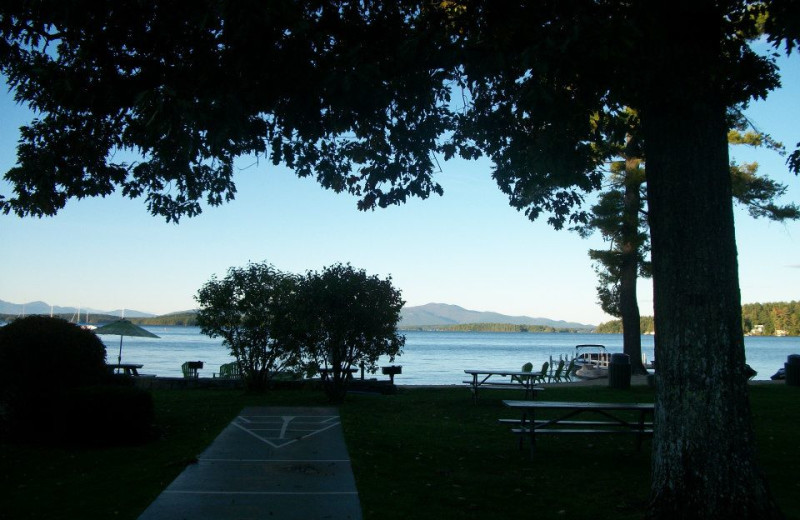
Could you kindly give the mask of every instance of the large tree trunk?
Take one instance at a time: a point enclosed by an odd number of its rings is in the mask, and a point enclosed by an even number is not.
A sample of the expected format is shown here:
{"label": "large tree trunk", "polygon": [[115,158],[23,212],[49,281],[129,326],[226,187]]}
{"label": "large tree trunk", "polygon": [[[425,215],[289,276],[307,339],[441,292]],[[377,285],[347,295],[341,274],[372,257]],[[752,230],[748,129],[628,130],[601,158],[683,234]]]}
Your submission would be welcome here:
{"label": "large tree trunk", "polygon": [[635,175],[639,161],[635,159],[626,159],[626,180],[624,200],[621,249],[622,253],[622,262],[620,272],[619,296],[620,300],[620,313],[623,329],[623,352],[629,355],[633,374],[645,374],[646,370],[642,362],[640,315],[637,296],[637,283],[639,272],[639,239],[640,181],[636,180]]}
{"label": "large tree trunk", "polygon": [[655,429],[653,445],[651,516],[658,519],[691,518],[716,519],[743,518],[770,518],[778,515],[756,462],[753,430],[747,391],[737,262],[726,135],[725,102],[720,77],[720,52],[719,15],[708,3],[660,2],[647,27],[651,40],[647,51],[650,64],[641,115],[645,133],[655,307],[657,378]]}

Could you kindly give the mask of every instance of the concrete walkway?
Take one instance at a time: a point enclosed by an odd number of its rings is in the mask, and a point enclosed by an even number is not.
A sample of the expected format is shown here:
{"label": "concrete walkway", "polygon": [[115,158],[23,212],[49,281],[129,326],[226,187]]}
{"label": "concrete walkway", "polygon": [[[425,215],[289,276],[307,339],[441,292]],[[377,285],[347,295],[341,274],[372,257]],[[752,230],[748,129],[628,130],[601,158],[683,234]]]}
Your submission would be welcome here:
{"label": "concrete walkway", "polygon": [[197,463],[186,468],[140,516],[140,520],[216,519],[246,519],[264,518],[280,520],[293,519],[362,519],[361,509],[337,410],[333,408],[250,407],[243,410],[240,414],[199,457]]}

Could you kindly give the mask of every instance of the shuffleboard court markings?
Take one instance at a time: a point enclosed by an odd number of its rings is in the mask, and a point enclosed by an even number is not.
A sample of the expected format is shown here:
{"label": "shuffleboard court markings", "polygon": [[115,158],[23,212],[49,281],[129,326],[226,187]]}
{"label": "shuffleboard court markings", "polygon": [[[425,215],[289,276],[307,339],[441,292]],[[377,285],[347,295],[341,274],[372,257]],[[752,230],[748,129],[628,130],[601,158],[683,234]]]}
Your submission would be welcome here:
{"label": "shuffleboard court markings", "polygon": [[339,425],[339,416],[303,416],[293,415],[265,416],[239,416],[233,421],[232,425],[278,450],[279,449],[304,439],[321,433]]}

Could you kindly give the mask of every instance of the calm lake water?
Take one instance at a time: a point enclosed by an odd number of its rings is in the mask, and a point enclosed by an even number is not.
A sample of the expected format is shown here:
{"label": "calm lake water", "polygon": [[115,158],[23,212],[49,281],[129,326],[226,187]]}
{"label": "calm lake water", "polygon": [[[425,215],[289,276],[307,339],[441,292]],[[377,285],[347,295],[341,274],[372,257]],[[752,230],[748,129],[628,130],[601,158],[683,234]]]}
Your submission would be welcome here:
{"label": "calm lake water", "polygon": [[[528,360],[538,367],[550,358],[574,353],[575,345],[585,343],[597,343],[605,345],[609,352],[622,352],[622,334],[610,334],[432,332],[405,331],[406,343],[402,353],[393,363],[403,365],[403,373],[394,379],[397,384],[434,384],[438,385],[461,384],[464,369],[517,369]],[[122,362],[144,364],[142,372],[164,377],[182,377],[181,366],[184,361],[204,360],[204,369],[200,370],[201,377],[211,377],[221,364],[234,360],[219,340],[202,335],[198,327],[145,327],[161,338],[157,339],[125,337],[123,341]],[[800,354],[800,337],[752,337],[745,337],[747,362],[759,373],[754,379],[767,379],[781,367],[789,354]],[[107,346],[107,360],[115,363],[119,348],[119,336],[99,336]],[[643,350],[648,359],[653,359],[653,336],[642,336]],[[381,365],[389,364],[388,360],[382,360]]]}

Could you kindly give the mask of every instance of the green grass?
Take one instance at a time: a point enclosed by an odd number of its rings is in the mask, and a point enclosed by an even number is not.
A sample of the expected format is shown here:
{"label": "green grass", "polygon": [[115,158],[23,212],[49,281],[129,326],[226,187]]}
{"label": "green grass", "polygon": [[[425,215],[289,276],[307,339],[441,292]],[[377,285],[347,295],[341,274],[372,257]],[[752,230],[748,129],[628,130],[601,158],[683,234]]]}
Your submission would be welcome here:
{"label": "green grass", "polygon": [[[443,518],[457,513],[462,519],[520,516],[538,518],[641,518],[648,499],[651,443],[646,441],[641,452],[635,451],[633,436],[550,436],[537,443],[536,458],[531,460],[527,448],[519,451],[516,438],[497,419],[516,415],[499,404],[502,398],[519,398],[518,392],[486,392],[475,406],[466,388],[403,389],[395,396],[350,395],[340,410],[365,519]],[[198,455],[245,405],[325,405],[323,394],[306,391],[279,391],[259,397],[228,390],[175,390],[154,392],[160,440],[143,446],[96,449],[70,449],[1,444],[0,451],[3,502],[0,518],[134,519]],[[751,387],[760,459],[776,499],[788,518],[800,518],[800,507],[795,498],[800,488],[800,455],[796,448],[800,411],[797,389],[781,385]],[[547,400],[652,401],[652,390],[638,387],[626,392],[602,387],[564,387],[547,389]]]}

